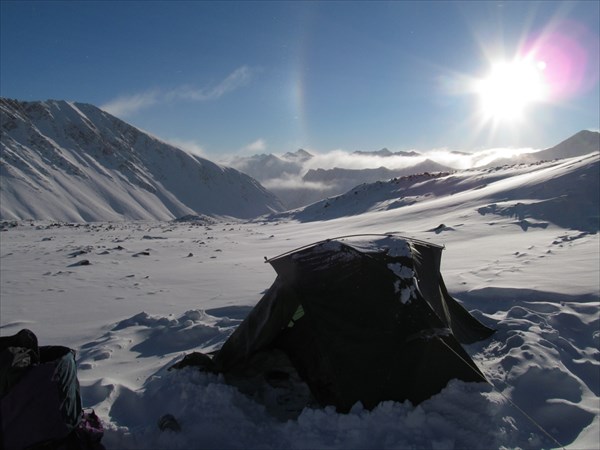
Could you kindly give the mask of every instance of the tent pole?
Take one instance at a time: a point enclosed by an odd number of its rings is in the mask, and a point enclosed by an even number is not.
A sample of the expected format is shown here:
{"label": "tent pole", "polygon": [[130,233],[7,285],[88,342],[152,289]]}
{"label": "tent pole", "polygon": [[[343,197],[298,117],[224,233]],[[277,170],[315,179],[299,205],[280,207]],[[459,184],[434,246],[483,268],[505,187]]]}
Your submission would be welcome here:
{"label": "tent pole", "polygon": [[299,247],[271,258],[264,257],[265,263],[269,263],[274,260],[291,254],[301,250],[321,244],[327,242],[335,240],[357,237],[367,237],[371,236],[388,237],[395,237],[402,238],[409,241],[444,249],[445,247],[442,245],[435,244],[430,242],[414,238],[408,237],[398,234],[398,232],[392,232],[381,234],[373,233],[357,234],[340,236],[319,241]]}

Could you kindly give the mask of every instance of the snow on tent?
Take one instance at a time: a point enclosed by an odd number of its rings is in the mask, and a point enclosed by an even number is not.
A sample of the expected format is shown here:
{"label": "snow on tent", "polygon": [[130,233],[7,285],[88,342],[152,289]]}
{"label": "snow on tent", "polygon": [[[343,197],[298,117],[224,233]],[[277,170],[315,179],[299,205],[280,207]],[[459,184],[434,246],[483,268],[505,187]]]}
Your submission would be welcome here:
{"label": "snow on tent", "polygon": [[194,353],[175,366],[204,365],[224,374],[227,380],[242,390],[258,378],[285,379],[292,368],[308,386],[313,399],[322,406],[333,405],[339,412],[348,412],[357,401],[369,409],[386,400],[420,402],[441,391],[451,379],[477,382],[487,380],[459,343],[471,343],[489,337],[494,331],[482,324],[449,295],[440,272],[442,247],[393,235],[350,236],[323,241],[268,260],[277,273],[275,282],[212,359]]}

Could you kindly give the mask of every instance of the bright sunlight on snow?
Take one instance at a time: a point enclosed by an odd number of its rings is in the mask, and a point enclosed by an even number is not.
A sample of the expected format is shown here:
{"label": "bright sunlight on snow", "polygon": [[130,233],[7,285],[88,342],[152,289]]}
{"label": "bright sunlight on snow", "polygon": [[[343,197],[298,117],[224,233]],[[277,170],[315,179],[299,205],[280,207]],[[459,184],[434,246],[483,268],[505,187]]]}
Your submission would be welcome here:
{"label": "bright sunlight on snow", "polygon": [[[104,443],[108,449],[266,448],[321,448],[334,449],[389,448],[487,449],[596,448],[599,430],[599,250],[597,204],[598,154],[551,162],[463,172],[442,176],[420,176],[369,185],[304,212],[245,221],[190,217],[186,221],[89,223],[79,224],[44,221],[4,221],[0,243],[2,312],[0,332],[5,336],[27,326],[46,344],[66,344],[76,349],[84,406],[94,408],[106,425]],[[269,401],[276,402],[281,393],[275,389],[264,393],[263,404],[243,395],[220,377],[190,368],[169,373],[166,369],[191,351],[209,352],[218,349],[274,280],[276,274],[262,259],[326,238],[357,233],[384,233],[392,231],[443,245],[442,271],[450,292],[483,323],[497,330],[491,338],[465,348],[493,385],[452,381],[442,392],[421,404],[384,402],[370,412],[358,404],[347,414],[337,414],[332,408],[303,410],[297,420],[280,421],[268,415]],[[181,423],[181,431],[159,431],[156,421],[168,412]],[[575,190],[564,202],[555,194],[568,191],[583,181],[589,183],[588,197]],[[401,198],[405,190],[413,200],[400,206],[382,198]]]}

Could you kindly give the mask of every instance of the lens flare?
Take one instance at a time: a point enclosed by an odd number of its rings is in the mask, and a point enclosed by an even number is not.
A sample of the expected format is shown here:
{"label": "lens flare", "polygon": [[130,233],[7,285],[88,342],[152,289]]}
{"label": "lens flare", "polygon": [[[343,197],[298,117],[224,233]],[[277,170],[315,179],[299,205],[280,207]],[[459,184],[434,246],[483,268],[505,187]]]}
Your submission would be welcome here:
{"label": "lens flare", "polygon": [[544,34],[531,42],[525,50],[531,57],[545,62],[545,76],[551,99],[557,101],[563,100],[583,92],[598,81],[598,71],[591,62],[592,46],[597,51],[597,39],[582,40],[583,31],[576,33],[577,29],[574,25],[569,35],[560,30]]}
{"label": "lens flare", "polygon": [[547,64],[543,61],[538,61],[531,58],[525,58],[508,62],[502,61],[494,63],[488,75],[475,83],[475,90],[480,98],[482,114],[485,120],[504,121],[515,121],[522,120],[528,106],[533,103],[547,100],[548,90],[544,75]]}

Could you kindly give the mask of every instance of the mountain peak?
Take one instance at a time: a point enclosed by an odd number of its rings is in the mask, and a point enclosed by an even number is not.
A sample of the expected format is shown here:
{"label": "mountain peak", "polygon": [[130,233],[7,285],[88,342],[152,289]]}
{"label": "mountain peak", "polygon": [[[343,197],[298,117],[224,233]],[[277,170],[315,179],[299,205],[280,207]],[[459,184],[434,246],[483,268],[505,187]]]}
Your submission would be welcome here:
{"label": "mountain peak", "polygon": [[301,148],[294,152],[288,152],[281,156],[284,159],[290,160],[305,161],[314,157],[313,156],[313,155],[305,150]]}
{"label": "mountain peak", "polygon": [[208,160],[192,155],[149,135],[92,105],[58,100],[49,100],[42,102],[24,102],[0,98],[1,131],[3,148],[0,158],[1,175],[0,180],[0,217],[10,219],[50,219],[76,222],[114,220],[168,220],[188,214],[204,214],[250,218],[281,209],[281,203],[255,180],[231,168],[220,166]]}
{"label": "mountain peak", "polygon": [[555,146],[532,154],[533,157],[538,160],[546,160],[559,159],[585,155],[591,153],[600,151],[600,133],[595,131],[587,130],[581,130],[572,136],[566,139]]}

